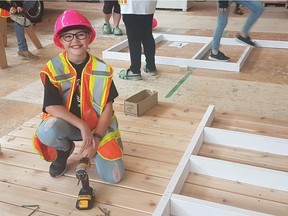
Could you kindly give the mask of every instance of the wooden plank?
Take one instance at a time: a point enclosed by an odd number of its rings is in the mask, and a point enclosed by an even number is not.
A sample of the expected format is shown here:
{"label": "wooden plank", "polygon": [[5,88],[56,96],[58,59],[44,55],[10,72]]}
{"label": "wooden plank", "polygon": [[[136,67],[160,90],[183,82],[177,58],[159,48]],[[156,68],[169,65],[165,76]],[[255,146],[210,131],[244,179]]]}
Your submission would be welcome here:
{"label": "wooden plank", "polygon": [[275,202],[267,200],[241,195],[211,188],[190,184],[185,183],[181,192],[181,196],[182,195],[195,198],[212,202],[226,205],[235,207],[249,210],[272,215],[285,215],[288,211],[288,205],[283,203]]}
{"label": "wooden plank", "polygon": [[162,137],[157,135],[143,134],[124,131],[122,133],[121,131],[122,140],[125,144],[125,142],[130,142],[138,144],[141,144],[153,147],[163,148],[176,151],[183,152],[187,146],[189,141],[189,139],[185,139],[184,137],[176,137],[172,135],[168,137]]}
{"label": "wooden plank", "polygon": [[288,186],[287,184],[288,180],[288,176],[286,172],[277,171],[241,164],[209,158],[204,157],[200,156],[194,156],[192,155],[190,159],[190,172],[193,172],[205,175],[216,177],[248,184],[255,185],[288,192]]}
{"label": "wooden plank", "polygon": [[248,150],[251,150],[264,152],[286,156],[288,156],[288,140],[274,137],[246,133],[227,130],[220,129],[209,127],[205,127],[204,132],[204,142],[212,143],[216,145],[224,145],[229,147],[244,148]]}
{"label": "wooden plank", "polygon": [[56,215],[52,214],[40,212],[38,210],[34,212],[32,211],[34,211],[35,207],[34,208],[30,207],[23,207],[7,203],[3,202],[0,201],[0,209],[1,216],[19,216],[21,211],[21,215],[29,215],[33,212],[33,216],[54,216]]}
{"label": "wooden plank", "polygon": [[[124,216],[132,216],[139,215],[144,216],[149,214],[143,212],[131,210],[137,198],[136,196],[134,200],[126,200],[126,202],[130,202],[130,209],[126,209],[119,206],[108,205],[109,203],[115,200],[106,200],[107,204],[99,202],[95,202],[93,210],[80,211],[75,208],[76,200],[76,196],[69,196],[58,193],[52,193],[48,191],[34,189],[29,186],[22,186],[6,183],[0,182],[0,190],[5,190],[5,193],[0,193],[0,199],[13,205],[20,206],[28,204],[39,205],[40,207],[39,211],[50,214],[59,215],[84,216],[95,216],[95,214],[102,214],[98,207],[105,208],[111,211],[111,214],[115,215]],[[108,191],[100,191],[104,193],[104,194],[99,193],[98,197],[107,196],[106,192],[111,193],[112,192],[111,196],[115,194],[110,190]],[[63,182],[62,184],[58,186],[65,187],[69,190]],[[145,197],[141,197],[143,202],[146,202]],[[118,196],[118,200],[123,197]],[[149,203],[154,201],[148,201]]]}
{"label": "wooden plank", "polygon": [[[283,191],[275,190],[270,190],[272,189],[257,186],[238,182],[234,181],[226,180],[222,178],[218,178],[194,173],[189,173],[185,183],[197,185],[218,190],[220,190],[245,196],[252,197],[259,199],[270,200],[270,201],[282,203],[288,205],[288,199],[285,199],[285,197],[288,197],[288,193]],[[189,192],[185,192],[183,193],[187,193]]]}
{"label": "wooden plank", "polygon": [[242,149],[236,148],[230,148],[226,146],[221,146],[208,143],[204,143],[199,153],[199,156],[201,156],[222,160],[229,161],[237,163],[245,164],[264,168],[277,170],[281,171],[288,172],[287,161],[288,160],[287,156],[283,156],[279,155],[263,153],[261,152]]}
{"label": "wooden plank", "polygon": [[3,69],[9,66],[8,65],[5,49],[5,46],[7,46],[7,19],[5,18],[0,17],[0,68]]}
{"label": "wooden plank", "polygon": [[214,215],[225,216],[259,216],[263,216],[267,214],[264,214],[260,213],[243,209],[215,203],[210,202],[189,197],[176,194],[173,194],[171,198],[171,214],[174,215],[187,215],[191,214],[192,211],[194,215],[209,216]]}
{"label": "wooden plank", "polygon": [[0,40],[4,41],[3,42],[4,47],[8,46],[7,45],[7,18],[0,17]]}
{"label": "wooden plank", "polygon": [[43,48],[43,47],[40,41],[36,35],[34,29],[33,30],[33,25],[29,25],[31,26],[24,28],[25,30],[25,32],[28,36],[36,48],[39,49]]}
{"label": "wooden plank", "polygon": [[144,145],[125,142],[124,150],[124,154],[127,155],[142,158],[164,162],[173,164],[177,165],[183,155],[183,152],[172,151],[167,149],[155,147],[145,146]]}
{"label": "wooden plank", "polygon": [[288,121],[283,119],[273,119],[262,117],[253,116],[245,114],[232,112],[226,112],[222,113],[216,112],[214,120],[211,126],[217,128],[233,130],[252,133],[273,136],[283,138],[288,138]]}
{"label": "wooden plank", "polygon": [[192,121],[195,120],[199,122],[201,119],[201,117],[205,111],[205,109],[203,108],[195,107],[191,107],[179,104],[179,105],[168,103],[160,102],[155,106],[151,109],[143,114],[142,116],[138,117],[131,117],[127,115],[127,117],[124,113],[124,102],[125,98],[120,98],[114,102],[113,106],[117,116],[123,113],[125,117],[134,119],[141,120],[144,118],[150,118],[146,116],[149,116],[154,117],[154,120],[162,120],[158,118],[161,118],[177,120],[182,120],[186,122]]}

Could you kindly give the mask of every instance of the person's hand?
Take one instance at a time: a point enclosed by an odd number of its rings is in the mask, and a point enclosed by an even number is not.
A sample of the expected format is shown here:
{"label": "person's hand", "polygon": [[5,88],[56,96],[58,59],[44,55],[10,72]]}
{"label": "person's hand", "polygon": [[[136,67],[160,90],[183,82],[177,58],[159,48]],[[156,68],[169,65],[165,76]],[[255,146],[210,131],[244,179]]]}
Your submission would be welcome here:
{"label": "person's hand", "polygon": [[81,146],[80,152],[89,147],[93,145],[95,148],[96,146],[96,144],[94,140],[94,136],[93,136],[92,132],[89,127],[85,122],[80,129],[82,137],[83,143],[82,148]]}
{"label": "person's hand", "polygon": [[17,7],[16,9],[17,13],[22,13],[24,10],[25,9],[21,7]]}
{"label": "person's hand", "polygon": [[11,7],[9,12],[12,14],[14,14],[18,11],[17,10],[15,7]]}
{"label": "person's hand", "polygon": [[225,13],[227,9],[228,8],[219,8],[219,12],[221,13]]}
{"label": "person's hand", "polygon": [[[90,146],[90,147],[83,149],[80,153],[82,157],[86,157],[90,159],[90,160],[95,157],[95,156],[97,152],[97,148],[94,148],[94,146]],[[81,150],[83,148],[82,146]]]}

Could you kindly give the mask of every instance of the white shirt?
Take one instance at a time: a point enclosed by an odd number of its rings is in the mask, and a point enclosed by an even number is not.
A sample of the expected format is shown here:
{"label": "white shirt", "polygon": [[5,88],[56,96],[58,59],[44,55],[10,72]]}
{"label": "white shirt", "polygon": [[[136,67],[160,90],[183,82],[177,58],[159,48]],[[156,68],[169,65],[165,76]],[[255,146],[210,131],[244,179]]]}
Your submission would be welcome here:
{"label": "white shirt", "polygon": [[121,10],[121,14],[132,14],[145,15],[154,14],[156,9],[157,0],[125,0],[128,2],[125,4],[121,4],[120,2]]}

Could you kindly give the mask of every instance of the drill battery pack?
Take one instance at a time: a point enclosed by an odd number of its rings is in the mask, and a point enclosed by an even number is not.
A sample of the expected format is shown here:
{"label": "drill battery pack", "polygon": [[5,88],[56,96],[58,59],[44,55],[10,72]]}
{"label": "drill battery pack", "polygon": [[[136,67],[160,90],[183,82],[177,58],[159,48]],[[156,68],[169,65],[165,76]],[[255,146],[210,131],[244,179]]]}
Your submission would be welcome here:
{"label": "drill battery pack", "polygon": [[92,208],[93,207],[93,203],[95,200],[95,194],[93,188],[92,189],[90,186],[89,191],[84,191],[81,189],[78,196],[76,204],[76,208],[80,210],[88,210]]}

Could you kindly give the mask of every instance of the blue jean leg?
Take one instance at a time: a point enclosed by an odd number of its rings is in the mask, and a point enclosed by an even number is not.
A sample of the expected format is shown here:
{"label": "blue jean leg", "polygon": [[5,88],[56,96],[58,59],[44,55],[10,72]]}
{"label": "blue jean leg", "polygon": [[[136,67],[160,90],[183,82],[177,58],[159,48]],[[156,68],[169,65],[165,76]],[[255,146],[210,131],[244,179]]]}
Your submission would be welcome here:
{"label": "blue jean leg", "polygon": [[46,119],[45,119],[39,126],[37,135],[41,142],[46,145],[49,146],[56,148],[57,150],[66,151],[69,149],[70,145],[69,140],[82,140],[81,134],[80,130],[67,122],[59,118],[55,117],[51,117]]}
{"label": "blue jean leg", "polygon": [[124,163],[122,159],[123,158],[113,161],[111,161],[103,159],[101,156],[97,154],[95,158],[95,163],[97,172],[101,179],[107,182],[114,184],[119,182],[123,179],[125,171]]}
{"label": "blue jean leg", "polygon": [[217,16],[217,24],[215,29],[214,32],[212,44],[212,50],[218,51],[220,47],[220,43],[224,30],[228,23],[228,19],[230,8],[231,3],[230,1],[229,6],[224,13],[220,13],[219,10],[218,5],[217,8],[218,13]]}
{"label": "blue jean leg", "polygon": [[16,36],[18,46],[18,50],[21,51],[27,51],[28,49],[27,41],[26,40],[25,35],[24,26],[22,26],[19,24],[15,22],[14,23],[14,29]]}
{"label": "blue jean leg", "polygon": [[248,35],[251,28],[261,15],[263,13],[264,9],[264,8],[263,4],[259,1],[254,0],[252,1],[242,1],[238,0],[240,1],[234,1],[241,4],[248,8],[251,12],[248,18],[243,27],[242,32]]}

